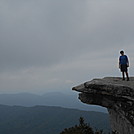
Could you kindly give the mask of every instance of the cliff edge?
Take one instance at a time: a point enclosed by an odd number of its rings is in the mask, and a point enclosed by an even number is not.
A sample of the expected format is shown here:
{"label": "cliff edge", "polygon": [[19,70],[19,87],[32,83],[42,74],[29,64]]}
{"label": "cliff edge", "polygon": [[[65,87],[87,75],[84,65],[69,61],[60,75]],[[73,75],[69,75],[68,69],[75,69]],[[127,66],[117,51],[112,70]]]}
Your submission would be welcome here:
{"label": "cliff edge", "polygon": [[134,77],[130,77],[130,81],[122,81],[122,79],[118,77],[106,77],[102,79],[94,79],[90,81],[84,83],[78,86],[72,88],[72,90],[74,90],[80,92],[79,97],[80,100],[84,103],[102,106],[107,108],[109,113],[111,124],[112,130],[117,132],[119,134],[134,134]]}

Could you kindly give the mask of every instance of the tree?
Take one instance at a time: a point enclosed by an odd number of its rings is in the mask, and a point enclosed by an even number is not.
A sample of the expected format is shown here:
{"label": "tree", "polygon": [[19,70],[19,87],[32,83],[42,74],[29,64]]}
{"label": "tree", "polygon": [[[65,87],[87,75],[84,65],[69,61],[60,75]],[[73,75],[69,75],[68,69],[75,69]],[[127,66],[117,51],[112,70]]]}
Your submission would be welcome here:
{"label": "tree", "polygon": [[94,132],[92,128],[91,128],[89,124],[88,126],[88,124],[84,122],[84,118],[82,117],[80,117],[79,120],[79,125],[75,125],[75,126],[70,128],[66,128],[59,134],[103,134],[103,131],[102,130],[96,131]]}

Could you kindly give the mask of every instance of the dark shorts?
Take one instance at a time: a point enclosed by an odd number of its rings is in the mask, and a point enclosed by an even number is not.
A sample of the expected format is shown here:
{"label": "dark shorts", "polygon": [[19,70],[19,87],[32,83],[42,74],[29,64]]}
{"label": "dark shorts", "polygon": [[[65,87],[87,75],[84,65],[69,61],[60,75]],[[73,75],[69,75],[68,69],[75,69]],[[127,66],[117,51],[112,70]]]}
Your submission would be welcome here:
{"label": "dark shorts", "polygon": [[122,64],[121,67],[121,72],[127,72],[128,71],[127,68],[127,64]]}

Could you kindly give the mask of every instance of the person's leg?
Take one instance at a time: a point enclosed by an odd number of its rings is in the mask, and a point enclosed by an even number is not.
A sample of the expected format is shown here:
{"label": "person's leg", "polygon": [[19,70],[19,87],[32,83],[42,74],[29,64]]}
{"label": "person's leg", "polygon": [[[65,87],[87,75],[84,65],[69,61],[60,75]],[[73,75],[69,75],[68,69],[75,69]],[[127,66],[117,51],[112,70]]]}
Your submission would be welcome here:
{"label": "person's leg", "polygon": [[123,76],[122,80],[125,80],[125,75],[123,70],[122,73],[122,78]]}
{"label": "person's leg", "polygon": [[126,71],[127,81],[129,81],[128,71],[127,73]]}

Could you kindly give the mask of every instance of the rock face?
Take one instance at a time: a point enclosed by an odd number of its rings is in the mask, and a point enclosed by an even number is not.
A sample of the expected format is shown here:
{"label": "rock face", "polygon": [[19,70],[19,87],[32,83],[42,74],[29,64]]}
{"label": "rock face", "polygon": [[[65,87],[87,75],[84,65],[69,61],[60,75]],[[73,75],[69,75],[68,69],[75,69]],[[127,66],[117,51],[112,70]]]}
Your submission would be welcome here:
{"label": "rock face", "polygon": [[80,92],[79,97],[80,100],[84,103],[96,105],[99,105],[107,108],[110,116],[112,130],[117,132],[119,134],[134,134],[134,77],[132,77],[131,76],[130,81],[122,81],[122,79],[118,77],[106,77],[102,79],[93,79],[92,81],[86,82],[78,86],[72,88],[72,90],[74,90]]}

